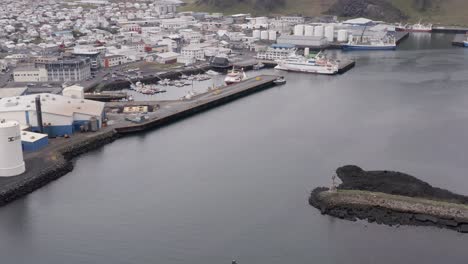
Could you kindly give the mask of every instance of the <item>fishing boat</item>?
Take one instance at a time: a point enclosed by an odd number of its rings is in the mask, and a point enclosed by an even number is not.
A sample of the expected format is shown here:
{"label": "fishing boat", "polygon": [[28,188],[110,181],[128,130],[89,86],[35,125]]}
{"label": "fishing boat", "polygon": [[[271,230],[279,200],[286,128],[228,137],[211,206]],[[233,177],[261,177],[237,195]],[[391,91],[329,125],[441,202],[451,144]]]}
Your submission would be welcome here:
{"label": "fishing boat", "polygon": [[306,57],[300,55],[292,54],[286,59],[277,61],[278,65],[274,68],[278,70],[299,72],[320,74],[333,75],[338,73],[339,69],[339,65],[335,61],[328,59],[321,52],[314,56]]}
{"label": "fishing boat", "polygon": [[421,24],[421,21],[420,21],[416,24],[412,24],[414,25],[407,24],[403,25],[401,24],[396,26],[395,29],[396,31],[411,32],[432,32],[432,28],[434,26],[431,24]]}
{"label": "fishing boat", "polygon": [[358,37],[353,37],[349,39],[348,43],[341,47],[345,50],[395,50],[397,45],[396,44],[396,38],[392,35],[387,34],[379,37],[375,36],[363,36],[368,26],[365,26],[360,36]]}
{"label": "fishing boat", "polygon": [[236,70],[233,66],[233,68],[226,76],[224,80],[224,82],[228,85],[241,82],[242,81],[248,78],[243,70],[244,69],[238,70]]}
{"label": "fishing boat", "polygon": [[253,66],[254,71],[255,70],[259,70],[265,67],[265,65],[263,63],[259,62]]}
{"label": "fishing boat", "polygon": [[286,83],[286,80],[284,76],[280,76],[273,82],[277,85],[282,85]]}
{"label": "fishing boat", "polygon": [[392,36],[385,36],[384,38],[380,39],[375,39],[367,37],[351,39],[347,44],[343,45],[343,49],[346,50],[395,50],[397,46],[395,38]]}

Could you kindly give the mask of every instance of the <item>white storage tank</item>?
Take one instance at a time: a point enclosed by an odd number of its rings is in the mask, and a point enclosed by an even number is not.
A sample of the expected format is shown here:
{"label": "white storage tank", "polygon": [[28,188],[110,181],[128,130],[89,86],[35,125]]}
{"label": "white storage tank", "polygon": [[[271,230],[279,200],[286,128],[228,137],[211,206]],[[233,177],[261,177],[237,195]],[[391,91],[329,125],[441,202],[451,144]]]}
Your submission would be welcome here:
{"label": "white storage tank", "polygon": [[303,36],[304,34],[304,25],[296,25],[294,28],[294,35],[299,36]]}
{"label": "white storage tank", "polygon": [[307,57],[308,57],[310,53],[310,50],[307,46],[304,50],[304,56]]}
{"label": "white storage tank", "polygon": [[0,120],[0,177],[4,177],[15,176],[25,172],[25,166],[22,149],[21,140],[20,127],[19,122],[15,121],[5,120]]}
{"label": "white storage tank", "polygon": [[268,31],[264,30],[266,31],[261,31],[261,34],[260,39],[263,40],[268,40],[269,36]]}
{"label": "white storage tank", "polygon": [[340,42],[346,42],[348,39],[348,34],[347,30],[343,29],[339,30],[338,29],[337,37],[337,41]]}
{"label": "white storage tank", "polygon": [[313,36],[314,34],[314,27],[310,25],[306,25],[304,28],[304,35],[307,36]]}
{"label": "white storage tank", "polygon": [[314,36],[319,37],[323,37],[324,35],[324,27],[322,26],[316,26],[314,29]]}
{"label": "white storage tank", "polygon": [[258,39],[260,39],[260,34],[261,36],[260,30],[253,30],[253,38]]}
{"label": "white storage tank", "polygon": [[273,30],[270,30],[269,33],[269,40],[274,41],[276,41],[277,37],[277,32]]}
{"label": "white storage tank", "polygon": [[325,36],[329,42],[333,42],[334,40],[334,27],[333,25],[329,25],[325,27]]}

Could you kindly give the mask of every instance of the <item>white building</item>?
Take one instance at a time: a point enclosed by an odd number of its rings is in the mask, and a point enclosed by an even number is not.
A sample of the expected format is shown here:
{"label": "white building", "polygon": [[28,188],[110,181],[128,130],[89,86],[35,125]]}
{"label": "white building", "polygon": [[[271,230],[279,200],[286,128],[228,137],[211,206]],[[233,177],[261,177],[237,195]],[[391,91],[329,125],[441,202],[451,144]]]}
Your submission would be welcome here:
{"label": "white building", "polygon": [[124,55],[111,55],[104,57],[104,62],[103,64],[105,68],[115,67],[116,66],[121,65],[127,62],[128,60],[126,56]]}
{"label": "white building", "polygon": [[166,52],[164,53],[160,53],[156,55],[156,62],[163,64],[165,64],[176,63],[178,58],[180,55],[179,53],[173,52]]}
{"label": "white building", "polygon": [[281,23],[282,22],[284,22],[292,24],[303,24],[305,21],[304,17],[294,16],[284,16],[280,18]]}
{"label": "white building", "polygon": [[284,59],[286,58],[291,54],[296,52],[296,49],[294,45],[285,45],[275,44],[265,49],[267,50],[259,51],[256,56],[257,59],[266,60],[273,60],[271,61]]}
{"label": "white building", "polygon": [[194,58],[197,60],[204,60],[205,58],[205,52],[204,50],[205,48],[210,46],[210,44],[206,44],[202,43],[203,44],[191,44],[187,46],[182,48],[181,53],[182,56],[185,57],[190,58]]}
{"label": "white building", "polygon": [[38,67],[40,68],[28,67],[20,67],[15,69],[13,73],[13,77],[15,82],[46,82],[48,81],[48,77],[47,70],[44,68]]}
{"label": "white building", "polygon": [[280,44],[289,44],[294,45],[298,47],[322,48],[328,44],[328,43],[327,39],[323,36],[306,36],[286,35],[282,35],[278,38],[277,43]]}
{"label": "white building", "polygon": [[[96,122],[99,128],[104,117],[104,103],[90,100],[70,98],[62,95],[44,94],[39,93],[42,111],[42,119],[44,130],[43,132],[51,137],[62,136],[66,134],[70,135],[74,132],[79,131],[81,126],[89,122]],[[27,95],[16,97],[8,97],[0,99],[0,119],[17,120],[21,125],[31,127],[32,132],[39,132],[39,128],[36,107],[36,95]]]}

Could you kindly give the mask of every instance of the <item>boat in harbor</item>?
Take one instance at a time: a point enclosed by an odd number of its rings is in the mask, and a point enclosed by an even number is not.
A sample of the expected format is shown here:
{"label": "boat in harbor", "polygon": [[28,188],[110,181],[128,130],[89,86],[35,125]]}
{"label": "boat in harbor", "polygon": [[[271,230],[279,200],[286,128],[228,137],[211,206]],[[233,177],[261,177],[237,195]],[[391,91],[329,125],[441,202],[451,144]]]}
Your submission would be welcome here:
{"label": "boat in harbor", "polygon": [[420,21],[416,24],[407,24],[403,25],[401,24],[396,26],[395,29],[396,31],[411,32],[425,32],[429,33],[433,31],[432,30],[433,25],[431,24],[421,24],[421,21]]}
{"label": "boat in harbor", "polygon": [[226,76],[224,82],[228,85],[241,82],[242,81],[248,78],[247,77],[243,69],[239,70],[236,70],[233,66],[233,68]]}
{"label": "boat in harbor", "polygon": [[282,85],[286,83],[286,80],[284,76],[280,76],[273,82],[277,85]]}
{"label": "boat in harbor", "polygon": [[387,35],[381,39],[376,39],[368,37],[355,38],[351,39],[348,43],[342,46],[344,50],[395,50],[397,46],[395,37]]}
{"label": "boat in harbor", "polygon": [[261,62],[259,62],[253,66],[253,70],[259,70],[265,67],[265,65]]}
{"label": "boat in harbor", "polygon": [[338,73],[339,69],[339,65],[334,61],[329,59],[321,52],[314,56],[305,57],[300,55],[292,54],[286,59],[277,61],[278,65],[274,68],[278,70],[309,73],[320,74],[333,75]]}

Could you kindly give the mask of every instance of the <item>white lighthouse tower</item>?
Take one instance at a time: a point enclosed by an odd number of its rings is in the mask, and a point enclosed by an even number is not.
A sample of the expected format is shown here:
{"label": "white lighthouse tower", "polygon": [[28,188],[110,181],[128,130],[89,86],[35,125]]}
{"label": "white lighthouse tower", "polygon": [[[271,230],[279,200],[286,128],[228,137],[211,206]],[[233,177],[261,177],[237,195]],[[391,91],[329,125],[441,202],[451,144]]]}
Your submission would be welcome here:
{"label": "white lighthouse tower", "polygon": [[16,121],[4,120],[0,120],[0,177],[6,177],[19,175],[25,171],[25,166],[21,142],[20,127],[19,123]]}

